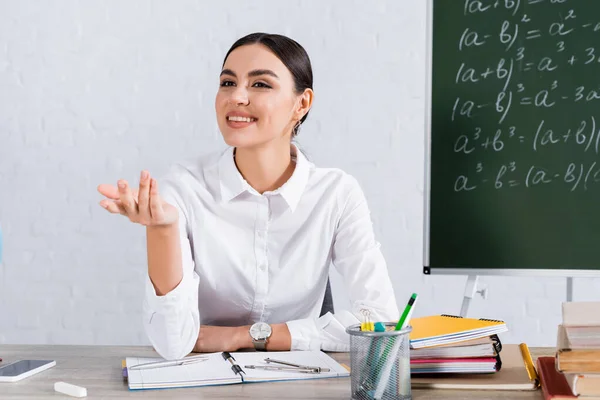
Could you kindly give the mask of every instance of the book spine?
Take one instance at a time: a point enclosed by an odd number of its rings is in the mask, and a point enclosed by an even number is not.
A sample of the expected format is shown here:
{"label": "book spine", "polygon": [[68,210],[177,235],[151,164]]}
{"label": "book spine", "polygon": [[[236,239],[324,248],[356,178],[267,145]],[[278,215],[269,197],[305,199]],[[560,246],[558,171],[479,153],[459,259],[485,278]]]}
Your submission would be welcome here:
{"label": "book spine", "polygon": [[544,393],[546,399],[551,399],[556,396],[563,396],[560,398],[569,399],[567,398],[577,399],[577,397],[572,394],[572,390],[563,374],[557,371],[554,366],[554,357],[538,357],[537,362],[538,370],[540,375],[542,390]]}

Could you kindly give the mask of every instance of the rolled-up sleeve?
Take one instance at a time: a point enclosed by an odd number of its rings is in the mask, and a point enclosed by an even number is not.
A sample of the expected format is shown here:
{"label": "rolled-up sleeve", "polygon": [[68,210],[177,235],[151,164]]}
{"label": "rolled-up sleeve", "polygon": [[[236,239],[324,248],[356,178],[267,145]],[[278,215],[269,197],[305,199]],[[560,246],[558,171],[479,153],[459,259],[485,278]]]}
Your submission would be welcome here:
{"label": "rolled-up sleeve", "polygon": [[164,180],[159,185],[162,198],[179,210],[179,232],[182,255],[183,279],[171,292],[161,296],[157,295],[154,286],[147,274],[145,296],[143,304],[143,322],[146,333],[155,350],[164,358],[169,360],[182,358],[192,351],[198,337],[200,326],[200,318],[198,306],[198,298],[199,276],[194,270],[195,266],[190,241],[190,235],[188,219],[182,193],[172,181]]}
{"label": "rolled-up sleeve", "polygon": [[361,310],[368,310],[372,321],[397,321],[399,314],[393,288],[390,280],[386,263],[380,249],[380,244],[375,240],[370,213],[365,197],[357,181],[353,177],[346,175],[347,183],[341,197],[341,213],[333,242],[332,263],[342,276],[349,293],[351,304],[351,310],[342,310],[334,314],[328,313],[318,318],[303,319],[286,322],[292,338],[292,350],[304,350],[349,351],[349,337],[345,330],[348,326],[359,323],[362,318]]}

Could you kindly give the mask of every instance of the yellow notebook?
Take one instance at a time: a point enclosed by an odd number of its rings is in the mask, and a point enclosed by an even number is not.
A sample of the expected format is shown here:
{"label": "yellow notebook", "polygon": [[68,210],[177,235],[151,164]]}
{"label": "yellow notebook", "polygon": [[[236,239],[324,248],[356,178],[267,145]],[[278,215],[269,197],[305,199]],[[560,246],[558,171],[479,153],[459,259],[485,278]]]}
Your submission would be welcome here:
{"label": "yellow notebook", "polygon": [[420,348],[460,342],[467,340],[489,336],[507,331],[508,329],[504,321],[485,319],[466,318],[455,316],[442,314],[440,315],[412,318],[410,322],[412,329],[410,336],[410,343],[412,348]]}

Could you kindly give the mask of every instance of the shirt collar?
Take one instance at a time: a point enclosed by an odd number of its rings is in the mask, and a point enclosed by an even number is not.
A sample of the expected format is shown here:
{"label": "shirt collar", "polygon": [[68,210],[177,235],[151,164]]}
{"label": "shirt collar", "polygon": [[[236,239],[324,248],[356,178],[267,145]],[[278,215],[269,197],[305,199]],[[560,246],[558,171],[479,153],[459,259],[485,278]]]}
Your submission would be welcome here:
{"label": "shirt collar", "polygon": [[221,196],[223,202],[228,202],[248,189],[248,185],[239,172],[236,167],[233,154],[234,150],[234,147],[230,147],[225,151],[224,151],[219,160],[219,177]]}
{"label": "shirt collar", "polygon": [[296,165],[293,173],[286,183],[274,192],[279,192],[290,208],[292,212],[294,212],[300,200],[308,181],[311,167],[311,163],[306,158],[303,153],[299,150],[295,144],[292,144],[292,155],[296,157]]}
{"label": "shirt collar", "polygon": [[[308,181],[311,164],[295,144],[291,144],[291,154],[296,157],[296,165],[293,173],[286,183],[271,193],[279,193],[287,203],[293,213],[296,209]],[[256,193],[240,174],[235,164],[233,152],[235,148],[229,147],[221,156],[219,162],[219,172],[220,188],[222,201],[226,202],[230,201],[242,193],[247,191]]]}

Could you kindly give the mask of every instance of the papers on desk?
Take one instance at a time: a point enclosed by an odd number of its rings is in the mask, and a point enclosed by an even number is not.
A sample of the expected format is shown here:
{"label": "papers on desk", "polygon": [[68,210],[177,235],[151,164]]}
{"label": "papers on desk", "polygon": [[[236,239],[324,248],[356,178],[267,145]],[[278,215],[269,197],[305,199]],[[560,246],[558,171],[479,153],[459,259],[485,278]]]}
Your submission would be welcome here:
{"label": "papers on desk", "polygon": [[530,376],[527,367],[527,361],[518,345],[510,344],[505,344],[502,350],[502,368],[497,372],[489,374],[434,374],[430,375],[426,374],[418,374],[411,377],[412,388],[445,389],[476,390],[536,390],[538,386],[538,381],[534,377]]}
{"label": "papers on desk", "polygon": [[[243,380],[231,370],[232,365],[228,361],[224,360],[220,352],[207,354],[208,360],[204,362],[150,369],[130,369],[131,366],[161,360],[156,358],[146,358],[126,357],[126,363],[129,386],[130,390],[187,387],[234,384],[246,382],[260,382],[341,377],[349,376],[349,372],[332,358],[321,351],[290,351],[286,352],[237,352],[231,353],[237,363],[244,370],[244,376]],[[311,373],[298,372],[286,370],[279,371],[245,368],[244,365],[272,365],[264,362],[267,357],[302,365],[307,365],[330,369],[329,372]]]}
{"label": "papers on desk", "polygon": [[435,373],[493,373],[497,371],[498,365],[497,359],[493,357],[489,358],[454,358],[432,359],[415,359],[410,362],[412,374]]}
{"label": "papers on desk", "polygon": [[495,342],[490,336],[482,338],[470,340],[462,342],[416,349],[412,349],[410,352],[411,359],[445,358],[459,358],[482,357],[495,357],[499,349],[496,348]]}

